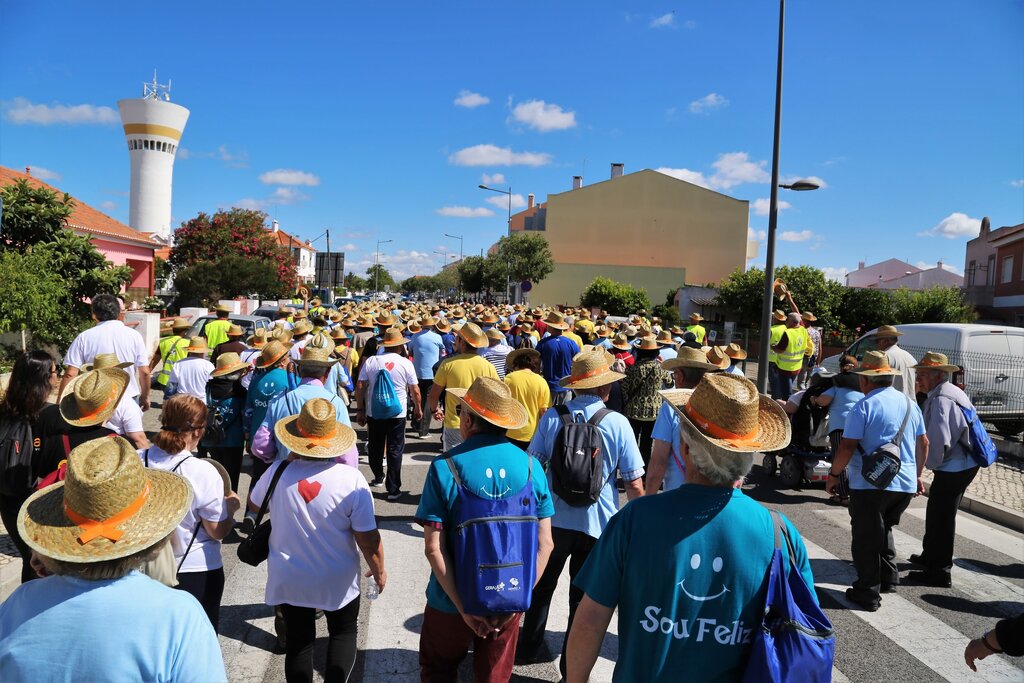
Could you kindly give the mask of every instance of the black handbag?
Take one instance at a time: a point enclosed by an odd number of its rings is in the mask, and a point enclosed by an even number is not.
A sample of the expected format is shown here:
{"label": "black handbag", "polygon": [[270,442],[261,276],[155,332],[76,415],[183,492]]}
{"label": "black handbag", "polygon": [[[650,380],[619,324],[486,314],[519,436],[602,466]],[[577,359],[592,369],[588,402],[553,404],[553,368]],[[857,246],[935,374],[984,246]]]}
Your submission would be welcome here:
{"label": "black handbag", "polygon": [[861,473],[864,479],[875,488],[883,490],[887,488],[899,473],[901,469],[900,447],[907,422],[913,407],[908,397],[907,400],[907,412],[895,437],[892,441],[882,444],[871,453],[867,455],[858,443],[857,447],[862,457]]}
{"label": "black handbag", "polygon": [[274,473],[266,495],[261,505],[256,518],[254,531],[238,544],[237,555],[240,561],[251,566],[258,566],[269,557],[269,542],[272,528],[270,520],[262,524],[262,521],[267,510],[270,499],[284,470],[290,462],[285,460],[280,467]]}

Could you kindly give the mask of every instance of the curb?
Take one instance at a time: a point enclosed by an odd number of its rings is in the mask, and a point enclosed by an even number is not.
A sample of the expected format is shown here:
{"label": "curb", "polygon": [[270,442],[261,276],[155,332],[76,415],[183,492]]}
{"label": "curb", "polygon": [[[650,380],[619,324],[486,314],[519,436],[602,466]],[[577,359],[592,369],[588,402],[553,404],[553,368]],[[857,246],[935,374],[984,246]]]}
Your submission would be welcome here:
{"label": "curb", "polygon": [[[1024,532],[1024,514],[994,502],[988,501],[965,494],[961,500],[959,508],[987,520],[1020,532]],[[932,482],[925,482],[925,495],[929,495]]]}

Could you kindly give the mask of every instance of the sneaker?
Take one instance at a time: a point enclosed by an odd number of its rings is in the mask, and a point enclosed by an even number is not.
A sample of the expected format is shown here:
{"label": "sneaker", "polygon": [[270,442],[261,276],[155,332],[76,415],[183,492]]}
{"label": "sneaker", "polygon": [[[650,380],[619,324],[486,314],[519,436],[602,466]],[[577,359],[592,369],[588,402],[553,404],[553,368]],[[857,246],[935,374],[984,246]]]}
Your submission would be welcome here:
{"label": "sneaker", "polygon": [[942,588],[950,588],[952,584],[950,574],[943,572],[932,572],[925,570],[919,571],[912,571],[908,573],[907,578],[917,584],[931,587]]}
{"label": "sneaker", "polygon": [[878,610],[880,606],[880,600],[873,600],[856,591],[853,587],[847,589],[845,595],[848,600],[852,602],[865,611],[874,612]]}
{"label": "sneaker", "polygon": [[386,494],[386,499],[389,501],[396,501],[400,499],[402,495],[400,491]]}
{"label": "sneaker", "polygon": [[910,563],[922,566],[928,566],[922,554],[911,554],[908,559]]}
{"label": "sneaker", "polygon": [[381,477],[379,478],[374,478],[369,484],[369,486],[374,487],[379,487],[383,485],[385,481],[385,478]]}
{"label": "sneaker", "polygon": [[898,584],[882,584],[880,589],[880,593],[885,594],[892,594],[897,592]]}

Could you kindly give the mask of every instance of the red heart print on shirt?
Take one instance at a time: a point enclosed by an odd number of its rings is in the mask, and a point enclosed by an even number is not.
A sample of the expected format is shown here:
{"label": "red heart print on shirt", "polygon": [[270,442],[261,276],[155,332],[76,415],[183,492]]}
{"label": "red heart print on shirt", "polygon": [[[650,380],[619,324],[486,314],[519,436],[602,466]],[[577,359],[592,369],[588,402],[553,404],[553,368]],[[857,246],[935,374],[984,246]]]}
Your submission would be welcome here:
{"label": "red heart print on shirt", "polygon": [[298,484],[298,491],[300,495],[308,505],[311,501],[315,499],[321,490],[322,486],[320,482],[315,481],[311,482],[309,480],[303,479]]}
{"label": "red heart print on shirt", "polygon": [[385,364],[385,368],[390,372],[393,370],[394,366],[394,362],[386,362]]}

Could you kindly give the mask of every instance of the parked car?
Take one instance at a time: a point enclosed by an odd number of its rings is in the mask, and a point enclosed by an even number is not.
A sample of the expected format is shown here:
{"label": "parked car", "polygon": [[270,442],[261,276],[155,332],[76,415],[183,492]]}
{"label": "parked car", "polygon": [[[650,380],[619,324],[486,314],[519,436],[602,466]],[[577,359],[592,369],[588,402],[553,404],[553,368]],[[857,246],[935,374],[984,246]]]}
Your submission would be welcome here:
{"label": "parked car", "polygon": [[[951,363],[961,367],[961,372],[955,374],[953,381],[962,387],[975,405],[982,420],[994,426],[1000,434],[1014,435],[1024,431],[1024,328],[981,324],[906,324],[896,326],[902,334],[898,345],[919,360],[926,351],[937,351],[947,355]],[[865,352],[875,348],[871,330],[852,344],[844,351],[861,359]],[[839,354],[823,360],[822,365],[832,372],[838,372]]]}
{"label": "parked car", "polygon": [[[245,333],[244,338],[248,338],[256,329],[263,328],[269,328],[271,322],[270,318],[260,315],[235,315],[233,314],[228,317],[231,323],[236,324],[242,327]],[[194,322],[188,333],[189,337],[203,336],[203,332],[207,323],[217,318],[211,315],[207,315],[199,318]]]}

